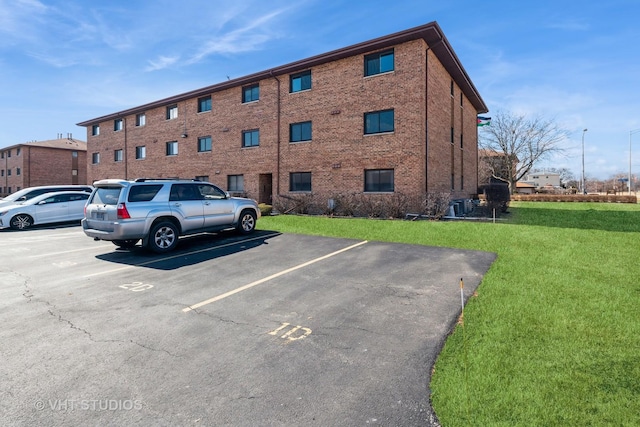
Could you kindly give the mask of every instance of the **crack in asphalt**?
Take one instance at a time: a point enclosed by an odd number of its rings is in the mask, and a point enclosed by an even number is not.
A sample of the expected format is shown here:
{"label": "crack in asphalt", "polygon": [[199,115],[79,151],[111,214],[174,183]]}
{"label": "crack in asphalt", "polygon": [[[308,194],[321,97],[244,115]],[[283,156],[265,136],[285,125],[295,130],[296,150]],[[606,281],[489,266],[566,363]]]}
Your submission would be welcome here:
{"label": "crack in asphalt", "polygon": [[[91,332],[78,326],[70,320],[65,318],[60,314],[55,312],[58,308],[54,305],[47,301],[35,301],[47,306],[47,311],[50,316],[58,320],[58,322],[67,324],[71,329],[84,333],[92,342],[101,343],[130,343],[149,351],[165,353],[170,356],[177,358],[184,357],[164,349],[160,349],[149,346],[131,339],[127,340],[119,340],[115,339],[111,340],[106,340],[96,339]],[[29,285],[29,280],[25,279],[23,283],[25,290],[21,295],[27,299],[28,303],[34,302],[34,295],[33,290]]]}
{"label": "crack in asphalt", "polygon": [[[160,349],[156,348],[143,344],[131,339],[127,340],[121,340],[115,339],[109,340],[97,339],[93,337],[92,333],[83,328],[77,326],[71,321],[63,317],[59,314],[54,313],[52,309],[48,309],[49,314],[60,322],[65,323],[72,329],[84,333],[92,342],[101,343],[129,343],[133,344],[150,351],[165,353],[170,356],[178,358],[183,356],[175,354],[169,351],[164,349]],[[54,308],[56,307],[45,301],[44,303]]]}

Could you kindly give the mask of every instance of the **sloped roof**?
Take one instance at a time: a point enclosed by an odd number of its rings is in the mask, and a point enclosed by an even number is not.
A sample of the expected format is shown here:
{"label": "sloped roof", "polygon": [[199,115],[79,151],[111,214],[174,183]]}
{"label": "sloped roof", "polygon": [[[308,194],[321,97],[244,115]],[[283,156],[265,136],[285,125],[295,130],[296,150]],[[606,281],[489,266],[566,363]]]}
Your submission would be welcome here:
{"label": "sloped roof", "polygon": [[21,147],[27,147],[31,146],[35,147],[52,148],[73,150],[82,151],[87,151],[87,142],[73,138],[59,138],[57,139],[41,141],[32,141],[13,145],[8,147],[2,148],[2,150]]}
{"label": "sloped roof", "polygon": [[516,183],[516,188],[535,188],[536,186],[532,183],[524,181],[519,181],[517,182]]}
{"label": "sloped roof", "polygon": [[487,107],[436,21],[427,24],[329,52],[260,72],[209,86],[125,110],[81,122],[76,125],[84,127],[142,112],[155,108],[206,95],[233,87],[245,85],[275,76],[297,72],[321,64],[393,46],[413,40],[423,39],[470,101],[479,114],[489,112]]}

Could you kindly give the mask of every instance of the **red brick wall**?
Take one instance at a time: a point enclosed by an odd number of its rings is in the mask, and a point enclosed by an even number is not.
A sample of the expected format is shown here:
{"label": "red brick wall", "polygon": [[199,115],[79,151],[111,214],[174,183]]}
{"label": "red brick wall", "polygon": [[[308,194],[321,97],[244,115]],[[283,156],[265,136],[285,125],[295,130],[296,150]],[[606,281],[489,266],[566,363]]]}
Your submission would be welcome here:
{"label": "red brick wall", "polygon": [[[451,192],[453,197],[469,197],[477,193],[477,115],[475,110],[468,99],[462,94],[462,106],[460,101],[461,91],[432,52],[428,52],[428,148],[428,187],[430,191]],[[454,177],[453,191],[451,185],[451,175],[453,171]],[[452,126],[454,138],[451,143],[451,130]],[[460,145],[461,133],[463,141],[462,149]],[[451,85],[453,81],[453,96],[451,92]]]}
{"label": "red brick wall", "polygon": [[[72,150],[25,145],[21,145],[19,155],[16,147],[11,148],[11,157],[8,156],[5,149],[5,158],[1,160],[2,164],[0,168],[5,170],[5,176],[0,177],[0,194],[15,192],[19,189],[36,186],[49,185],[87,184],[87,161],[86,152],[82,150]],[[76,151],[78,155],[75,161],[72,156],[72,151]],[[74,177],[71,169],[77,169],[78,175]],[[20,175],[17,175],[17,168],[20,168]],[[11,176],[6,172],[11,168]],[[5,192],[7,188],[11,190]]]}
{"label": "red brick wall", "polygon": [[[273,194],[289,194],[289,172],[311,172],[313,193],[363,192],[365,169],[395,169],[395,191],[407,194],[422,194],[427,186],[429,191],[449,191],[452,166],[452,145],[450,141],[450,127],[453,122],[458,136],[464,126],[464,148],[460,151],[458,139],[454,145],[453,162],[456,175],[456,195],[476,193],[475,112],[466,97],[460,110],[459,90],[456,86],[453,103],[450,94],[451,78],[433,54],[426,61],[427,45],[422,39],[395,46],[395,71],[363,78],[363,54],[315,66],[312,70],[312,90],[289,94],[289,75],[280,75],[280,143],[278,147],[278,81],[274,78],[260,80],[260,101],[241,104],[241,86],[212,93],[212,112],[197,113],[198,98],[179,103],[178,119],[166,120],[165,106],[146,111],[146,127],[135,127],[135,115],[125,117],[125,131],[113,132],[113,121],[100,123],[100,136],[92,136],[88,127],[88,182],[103,178],[182,177],[208,176],[210,181],[226,188],[228,175],[244,174],[245,192],[252,197],[258,198],[259,174],[273,174]],[[396,130],[392,133],[364,136],[364,113],[394,108]],[[312,120],[312,141],[289,143],[289,124]],[[260,129],[260,147],[241,148],[242,130]],[[197,153],[198,136],[212,136],[212,152]],[[114,162],[113,150],[125,147],[126,137],[126,162]],[[178,156],[166,156],[167,141],[178,141]],[[146,160],[135,160],[136,145],[146,145]],[[429,126],[428,183],[425,175],[427,143],[427,121]],[[101,152],[101,164],[90,164],[93,152]],[[460,176],[464,164],[464,189],[460,190]]]}

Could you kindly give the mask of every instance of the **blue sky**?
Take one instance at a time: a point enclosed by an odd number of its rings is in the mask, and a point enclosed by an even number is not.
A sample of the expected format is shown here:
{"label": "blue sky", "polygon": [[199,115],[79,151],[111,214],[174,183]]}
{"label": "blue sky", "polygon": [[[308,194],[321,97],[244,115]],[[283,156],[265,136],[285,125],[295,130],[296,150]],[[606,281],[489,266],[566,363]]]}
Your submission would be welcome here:
{"label": "blue sky", "polygon": [[[540,167],[568,167],[579,180],[581,172],[581,140],[584,127],[586,177],[605,179],[616,173],[629,173],[629,132],[640,128],[640,51],[636,45],[640,37],[640,2],[633,0],[613,0],[594,2],[567,0],[523,2],[497,0],[488,2],[412,0],[377,1],[277,0],[214,0],[210,1],[126,0],[93,1],[79,0],[0,0],[0,148],[32,140],[54,139],[60,133],[86,140],[86,131],[75,123],[263,70],[437,20],[490,110],[489,115],[500,110],[518,114],[539,115],[556,121],[571,134],[563,144],[566,154],[546,162]],[[640,175],[640,132],[632,136],[632,170]]]}

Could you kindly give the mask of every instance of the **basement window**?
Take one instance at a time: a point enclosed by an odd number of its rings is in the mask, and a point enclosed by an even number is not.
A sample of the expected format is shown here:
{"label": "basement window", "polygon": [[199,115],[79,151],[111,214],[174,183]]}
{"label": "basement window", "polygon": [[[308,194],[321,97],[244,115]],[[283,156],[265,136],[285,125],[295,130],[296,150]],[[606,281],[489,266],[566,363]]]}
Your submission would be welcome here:
{"label": "basement window", "polygon": [[296,172],[294,173],[290,173],[290,191],[295,192],[310,192],[312,187],[311,186],[311,172]]}
{"label": "basement window", "polygon": [[365,170],[365,192],[394,192],[394,169],[375,169],[373,170]]}
{"label": "basement window", "polygon": [[229,175],[227,178],[227,188],[229,192],[243,192],[244,190],[244,176],[242,175]]}

